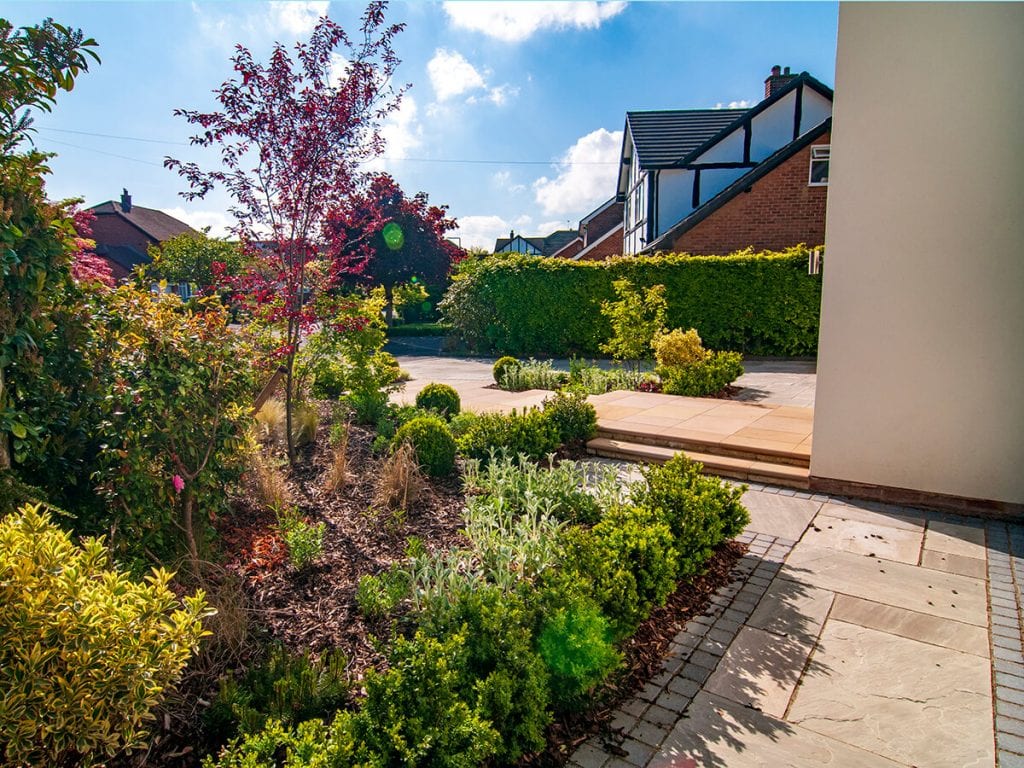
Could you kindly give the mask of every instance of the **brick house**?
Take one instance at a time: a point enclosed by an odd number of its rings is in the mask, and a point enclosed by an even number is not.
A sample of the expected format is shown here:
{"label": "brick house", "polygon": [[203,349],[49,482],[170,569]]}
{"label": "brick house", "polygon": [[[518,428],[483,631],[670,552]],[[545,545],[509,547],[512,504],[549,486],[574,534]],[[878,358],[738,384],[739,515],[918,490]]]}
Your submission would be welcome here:
{"label": "brick house", "polygon": [[630,255],[667,251],[720,255],[751,246],[757,249],[782,249],[802,242],[811,245],[823,244],[833,91],[806,73],[795,75],[776,66],[765,82],[765,99],[750,109],[681,110],[627,113],[616,198],[624,207],[621,252]]}
{"label": "brick house", "polygon": [[130,194],[124,189],[120,202],[108,201],[88,208],[95,216],[92,226],[96,254],[108,262],[116,280],[124,280],[137,265],[150,263],[148,248],[178,235],[187,233],[200,234],[188,225],[161,211],[133,205]]}
{"label": "brick house", "polygon": [[553,256],[561,252],[577,240],[578,235],[575,230],[558,230],[544,237],[529,237],[515,234],[513,230],[507,238],[497,238],[493,253],[519,253],[527,255],[546,256]]}

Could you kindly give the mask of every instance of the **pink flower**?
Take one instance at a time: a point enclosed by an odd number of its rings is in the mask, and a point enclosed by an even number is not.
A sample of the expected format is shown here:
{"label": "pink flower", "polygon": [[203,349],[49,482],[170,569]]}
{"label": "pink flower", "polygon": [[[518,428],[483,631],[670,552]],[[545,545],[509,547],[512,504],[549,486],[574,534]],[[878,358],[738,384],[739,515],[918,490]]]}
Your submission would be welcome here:
{"label": "pink flower", "polygon": [[173,486],[177,494],[181,493],[185,486],[185,482],[181,476],[176,473],[173,477]]}

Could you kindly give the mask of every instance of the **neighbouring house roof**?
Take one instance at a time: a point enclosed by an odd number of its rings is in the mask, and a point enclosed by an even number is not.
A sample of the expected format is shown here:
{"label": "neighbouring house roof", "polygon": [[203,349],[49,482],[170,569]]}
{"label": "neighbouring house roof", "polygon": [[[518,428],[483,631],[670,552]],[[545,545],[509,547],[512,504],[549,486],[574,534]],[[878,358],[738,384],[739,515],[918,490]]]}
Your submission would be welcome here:
{"label": "neighbouring house roof", "polygon": [[617,199],[613,196],[585,216],[580,221],[580,228],[581,230],[594,218],[612,206],[616,204]]}
{"label": "neighbouring house roof", "polygon": [[550,256],[561,250],[568,244],[578,237],[578,232],[574,230],[558,230],[544,237],[529,237],[517,235],[512,238],[497,238],[493,252],[498,253],[516,240],[523,240],[535,248],[544,256]]}
{"label": "neighbouring house roof", "polygon": [[778,150],[699,207],[645,247],[644,252],[652,252],[669,247],[677,238],[710,215],[800,151],[831,130],[832,119],[828,118],[817,126]]}
{"label": "neighbouring house roof", "polygon": [[630,135],[641,168],[669,167],[716,136],[750,110],[743,109],[701,109],[697,110],[664,110],[626,113],[626,129]]}
{"label": "neighbouring house roof", "polygon": [[157,243],[185,233],[198,233],[193,228],[177,219],[161,211],[135,205],[131,205],[130,211],[126,213],[121,204],[115,201],[107,201],[87,209],[98,217],[105,216],[113,216],[131,225]]}
{"label": "neighbouring house roof", "polygon": [[577,246],[582,249],[583,243],[583,237],[577,236],[567,242],[560,248],[548,255],[555,257],[562,257],[570,258],[572,257],[565,252],[573,247]]}

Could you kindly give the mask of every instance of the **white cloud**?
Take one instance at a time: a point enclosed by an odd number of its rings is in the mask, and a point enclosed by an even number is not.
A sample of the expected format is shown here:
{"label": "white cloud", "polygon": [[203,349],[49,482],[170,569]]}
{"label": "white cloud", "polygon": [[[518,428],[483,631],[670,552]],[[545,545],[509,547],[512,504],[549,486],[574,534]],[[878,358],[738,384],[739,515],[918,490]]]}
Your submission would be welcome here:
{"label": "white cloud", "polygon": [[623,136],[622,131],[610,132],[602,128],[582,137],[569,149],[558,163],[559,173],[553,180],[543,176],[533,184],[536,199],[547,216],[561,215],[581,216],[613,194],[616,182]]}
{"label": "white cloud", "polygon": [[328,0],[274,0],[268,4],[267,24],[273,29],[280,29],[296,37],[307,36],[311,33],[317,22],[321,17],[327,14],[329,4]]}
{"label": "white cloud", "polygon": [[398,110],[391,113],[381,124],[381,134],[385,142],[384,152],[382,157],[372,159],[366,163],[365,168],[370,171],[384,171],[389,161],[395,161],[408,158],[410,151],[422,145],[423,128],[418,119],[418,106],[414,98],[408,94],[404,94]]}
{"label": "white cloud", "polygon": [[439,48],[427,65],[427,69],[433,89],[439,101],[446,101],[462,94],[487,87],[484,78],[477,69],[458,52]]}
{"label": "white cloud", "polygon": [[574,230],[578,225],[578,221],[574,223],[572,220],[553,220],[540,223],[536,229],[538,236],[546,236],[555,231],[562,230]]}
{"label": "white cloud", "polygon": [[488,99],[497,106],[503,106],[510,99],[518,95],[519,89],[510,85],[506,84],[490,89]]}
{"label": "white cloud", "polygon": [[453,234],[461,239],[462,248],[484,248],[490,251],[494,246],[496,239],[502,237],[507,237],[513,227],[508,221],[496,215],[476,215],[457,217],[458,226]]}
{"label": "white cloud", "polygon": [[732,101],[727,104],[720,102],[717,103],[714,108],[719,109],[727,108],[732,109],[746,109],[753,106],[754,101],[745,100],[738,100]]}
{"label": "white cloud", "polygon": [[165,213],[181,221],[198,230],[210,227],[209,237],[234,237],[228,229],[236,224],[236,219],[227,212],[189,209],[179,206],[177,207],[160,209]]}
{"label": "white cloud", "polygon": [[491,178],[495,186],[502,190],[513,194],[517,194],[526,190],[526,185],[519,183],[512,182],[512,177],[510,172],[506,170],[494,173]]}
{"label": "white cloud", "polygon": [[455,27],[484,33],[489,36],[507,42],[523,42],[540,30],[550,28],[556,29],[577,28],[597,28],[606,20],[622,12],[626,6],[626,2],[543,2],[535,0],[518,0],[507,2],[461,0],[457,2],[444,2],[444,9]]}
{"label": "white cloud", "polygon": [[191,7],[196,17],[200,33],[206,39],[221,46],[233,49],[235,43],[242,42],[247,46],[257,45],[273,40],[284,42],[306,38],[312,31],[320,17],[326,15],[329,5],[328,0],[275,0],[266,4],[246,4],[239,6],[225,4],[192,2]]}
{"label": "white cloud", "polygon": [[328,74],[328,78],[331,85],[337,87],[341,81],[347,78],[348,74],[349,59],[338,53],[332,52],[330,58],[330,66]]}

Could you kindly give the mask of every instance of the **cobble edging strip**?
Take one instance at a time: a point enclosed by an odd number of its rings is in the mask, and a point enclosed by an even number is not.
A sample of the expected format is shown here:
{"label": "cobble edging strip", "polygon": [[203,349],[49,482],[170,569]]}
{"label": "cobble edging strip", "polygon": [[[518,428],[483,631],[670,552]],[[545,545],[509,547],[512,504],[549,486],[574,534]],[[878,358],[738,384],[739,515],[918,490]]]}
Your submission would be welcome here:
{"label": "cobble edging strip", "polygon": [[996,521],[986,523],[988,562],[991,658],[993,671],[994,720],[998,768],[1024,768],[1024,657],[1020,622],[1024,579],[1024,526]]}
{"label": "cobble edging strip", "polygon": [[610,725],[614,738],[595,736],[583,743],[570,757],[569,764],[575,768],[642,768],[654,757],[674,726],[715,669],[731,643],[752,614],[796,542],[764,534],[751,532],[739,535],[736,540],[748,544],[748,553],[737,562],[731,573],[732,580],[715,593],[705,613],[690,621],[675,637],[663,662],[661,672],[650,680],[636,696],[614,711]]}

